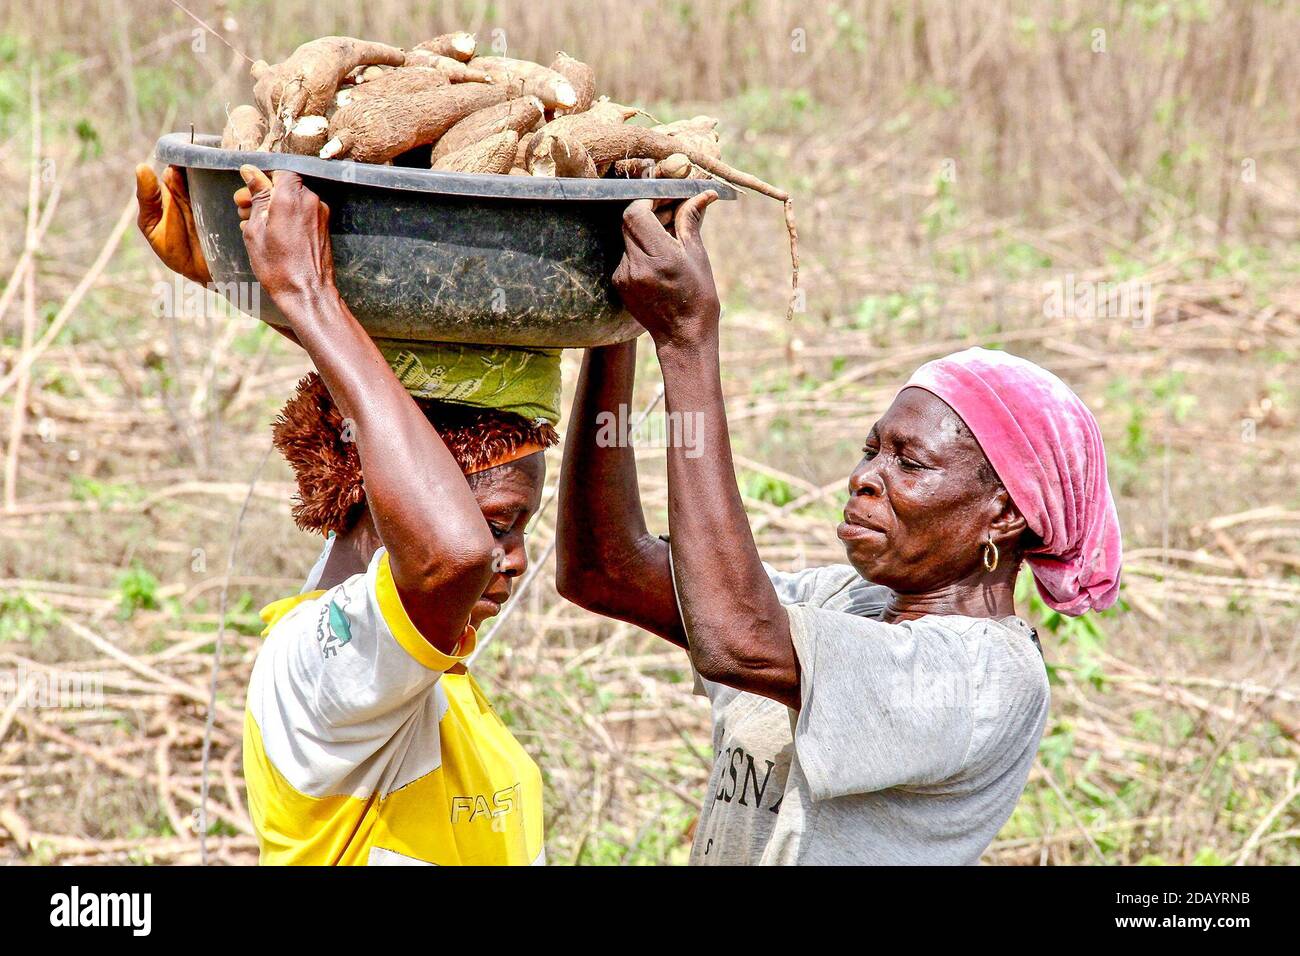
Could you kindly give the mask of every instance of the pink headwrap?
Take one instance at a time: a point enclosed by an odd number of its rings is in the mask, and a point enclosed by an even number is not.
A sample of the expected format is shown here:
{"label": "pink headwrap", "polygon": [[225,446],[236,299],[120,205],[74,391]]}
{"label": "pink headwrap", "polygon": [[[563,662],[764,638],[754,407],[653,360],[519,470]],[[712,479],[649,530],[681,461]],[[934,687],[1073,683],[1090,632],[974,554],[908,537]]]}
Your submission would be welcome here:
{"label": "pink headwrap", "polygon": [[1041,596],[1052,607],[1071,616],[1112,606],[1118,594],[1122,551],[1117,514],[1108,484],[1105,453],[1097,421],[1078,396],[1056,376],[1033,363],[1001,351],[973,348],[921,365],[904,387],[924,388],[946,402],[968,426],[1030,528],[1043,540],[1043,547],[1026,556]]}

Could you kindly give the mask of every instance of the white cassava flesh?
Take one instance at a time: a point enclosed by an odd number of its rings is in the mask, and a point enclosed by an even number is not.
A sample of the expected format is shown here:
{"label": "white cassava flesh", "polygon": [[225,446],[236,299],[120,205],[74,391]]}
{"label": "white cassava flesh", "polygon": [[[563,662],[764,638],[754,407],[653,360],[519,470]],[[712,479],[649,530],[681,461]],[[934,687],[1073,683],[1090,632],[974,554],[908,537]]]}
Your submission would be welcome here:
{"label": "white cassava flesh", "polygon": [[549,68],[569,82],[575,93],[576,102],[572,107],[555,109],[556,115],[584,112],[589,109],[595,100],[596,85],[594,68],[560,51]]}
{"label": "white cassava flesh", "polygon": [[283,142],[283,152],[303,155],[317,155],[327,140],[329,121],[325,116],[304,116],[297,120],[287,132]]}

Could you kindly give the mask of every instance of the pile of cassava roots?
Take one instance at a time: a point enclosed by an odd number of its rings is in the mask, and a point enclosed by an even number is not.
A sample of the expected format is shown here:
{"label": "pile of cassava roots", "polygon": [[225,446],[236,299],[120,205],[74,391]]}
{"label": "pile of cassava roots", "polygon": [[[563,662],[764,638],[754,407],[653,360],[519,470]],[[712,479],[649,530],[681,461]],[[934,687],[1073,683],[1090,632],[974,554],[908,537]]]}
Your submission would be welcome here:
{"label": "pile of cassava roots", "polygon": [[561,52],[549,66],[501,56],[478,55],[475,35],[451,32],[406,49],[348,37],[324,37],[304,43],[279,65],[259,60],[251,68],[254,104],[231,108],[222,139],[222,148],[301,154],[373,164],[424,165],[447,172],[556,177],[715,178],[783,202],[789,236],[795,289],[798,281],[797,236],[789,194],[722,161],[717,120],[706,116],[653,126],[634,122],[649,115],[597,95],[593,68]]}

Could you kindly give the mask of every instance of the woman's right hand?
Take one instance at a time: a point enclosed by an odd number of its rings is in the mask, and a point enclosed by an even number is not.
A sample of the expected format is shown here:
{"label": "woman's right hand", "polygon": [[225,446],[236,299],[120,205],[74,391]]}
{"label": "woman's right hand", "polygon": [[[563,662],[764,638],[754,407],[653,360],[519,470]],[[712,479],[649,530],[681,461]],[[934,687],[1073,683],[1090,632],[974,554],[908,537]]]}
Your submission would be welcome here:
{"label": "woman's right hand", "polygon": [[648,331],[659,348],[668,343],[693,347],[704,338],[715,342],[721,309],[707,252],[700,237],[700,227],[706,208],[719,197],[715,190],[707,190],[675,205],[671,231],[648,198],[631,202],[623,214],[625,252],[611,279],[629,313]]}
{"label": "woman's right hand", "polygon": [[283,302],[324,293],[336,295],[331,243],[328,227],[329,209],[302,181],[296,173],[277,169],[270,178],[256,167],[245,164],[240,171],[247,185],[234,195],[241,219],[241,227],[251,266],[264,291],[285,311]]}
{"label": "woman's right hand", "polygon": [[137,223],[142,233],[158,257],[168,268],[197,283],[207,285],[211,278],[198,238],[184,172],[176,166],[169,166],[164,172],[161,184],[151,167],[143,163],[136,166],[138,212]]}

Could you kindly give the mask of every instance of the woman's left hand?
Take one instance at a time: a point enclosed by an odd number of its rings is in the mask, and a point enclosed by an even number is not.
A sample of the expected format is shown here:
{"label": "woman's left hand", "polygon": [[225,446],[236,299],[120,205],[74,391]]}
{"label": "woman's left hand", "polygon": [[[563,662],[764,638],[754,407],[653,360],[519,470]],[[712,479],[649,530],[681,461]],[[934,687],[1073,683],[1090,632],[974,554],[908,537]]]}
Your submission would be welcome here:
{"label": "woman's left hand", "polygon": [[141,163],[136,167],[138,214],[138,227],[162,262],[174,271],[194,282],[205,285],[212,281],[198,237],[184,169],[169,165],[160,181],[149,165]]}
{"label": "woman's left hand", "polygon": [[715,337],[720,316],[720,304],[708,257],[699,234],[705,209],[720,197],[710,189],[678,204],[670,229],[661,224],[649,199],[633,201],[623,215],[623,228],[626,250],[612,278],[629,312],[650,334],[658,347],[666,344],[688,346]]}
{"label": "woman's left hand", "polygon": [[282,170],[275,170],[270,179],[255,167],[245,165],[240,171],[247,185],[234,195],[241,216],[241,228],[252,268],[264,291],[279,305],[283,300],[314,296],[322,292],[334,294],[334,271],[328,224],[330,208],[303,184],[299,174]]}

